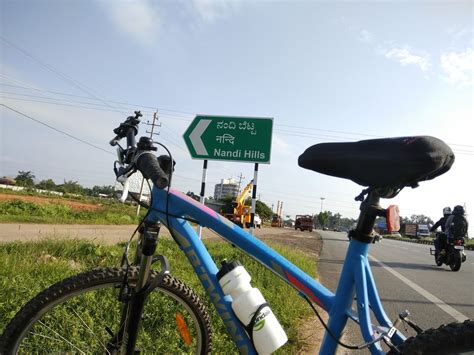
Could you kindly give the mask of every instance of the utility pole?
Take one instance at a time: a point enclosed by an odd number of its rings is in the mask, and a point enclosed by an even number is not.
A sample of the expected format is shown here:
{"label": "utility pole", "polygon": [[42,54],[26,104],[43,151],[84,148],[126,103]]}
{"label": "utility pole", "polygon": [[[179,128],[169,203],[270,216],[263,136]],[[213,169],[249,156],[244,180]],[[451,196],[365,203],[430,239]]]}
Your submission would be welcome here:
{"label": "utility pole", "polygon": [[242,173],[241,171],[239,178],[238,189],[238,193],[242,192],[240,191],[241,185],[242,180],[245,178],[242,174]]}
{"label": "utility pole", "polygon": [[[159,133],[155,133],[154,131],[155,127],[161,127],[161,123],[159,124],[156,123],[157,117],[157,112],[156,110],[153,114],[153,122],[150,124],[148,120],[146,124],[147,126],[151,126],[151,130],[149,132],[148,130],[145,132],[150,134],[150,139],[153,139],[153,135],[159,135]],[[139,195],[139,201],[141,201],[143,191],[144,183],[144,177],[142,177],[142,178]],[[138,216],[140,211],[140,204],[138,204],[137,209],[136,215]]]}

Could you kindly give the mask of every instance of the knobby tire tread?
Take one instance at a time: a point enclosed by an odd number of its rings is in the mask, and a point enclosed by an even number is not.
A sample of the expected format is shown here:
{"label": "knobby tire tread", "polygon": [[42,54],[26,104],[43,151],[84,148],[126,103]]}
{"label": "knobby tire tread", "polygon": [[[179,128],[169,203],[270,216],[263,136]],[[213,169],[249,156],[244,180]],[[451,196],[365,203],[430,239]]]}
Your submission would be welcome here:
{"label": "knobby tire tread", "polygon": [[[14,318],[9,322],[0,338],[0,355],[11,354],[15,341],[29,323],[43,308],[48,306],[52,302],[66,294],[89,287],[100,285],[112,281],[118,281],[123,279],[125,275],[125,269],[119,268],[97,268],[76,275],[63,280],[49,287],[41,292],[20,309]],[[212,334],[210,317],[207,311],[207,308],[193,290],[181,281],[167,274],[160,283],[158,288],[163,288],[177,295],[195,310],[204,336],[203,343],[203,354],[211,353],[212,345]],[[138,267],[131,267],[129,270],[128,279],[133,281],[137,279],[138,273]],[[159,273],[152,271],[152,277],[156,277]]]}
{"label": "knobby tire tread", "polygon": [[[397,348],[402,355],[443,355],[456,354],[460,352],[474,351],[474,320],[467,320],[462,323],[457,322],[443,325],[436,329],[431,328],[416,336],[409,338]],[[392,350],[389,354],[396,354]]]}

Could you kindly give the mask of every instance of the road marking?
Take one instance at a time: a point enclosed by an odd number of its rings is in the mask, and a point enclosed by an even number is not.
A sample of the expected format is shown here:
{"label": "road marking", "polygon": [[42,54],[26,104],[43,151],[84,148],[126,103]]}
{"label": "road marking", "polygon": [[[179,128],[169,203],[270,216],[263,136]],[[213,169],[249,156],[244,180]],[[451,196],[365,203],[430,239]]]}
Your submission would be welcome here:
{"label": "road marking", "polygon": [[421,295],[426,298],[447,313],[455,319],[456,321],[461,322],[469,318],[452,307],[448,305],[438,298],[429,292],[410,280],[405,277],[393,269],[369,254],[369,258],[381,265],[385,269],[403,282]]}

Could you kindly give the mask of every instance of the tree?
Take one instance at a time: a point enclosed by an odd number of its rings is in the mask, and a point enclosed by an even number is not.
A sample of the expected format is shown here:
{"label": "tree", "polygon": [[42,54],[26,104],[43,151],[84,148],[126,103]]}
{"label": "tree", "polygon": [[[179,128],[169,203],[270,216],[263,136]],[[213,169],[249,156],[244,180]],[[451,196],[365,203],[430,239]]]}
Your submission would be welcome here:
{"label": "tree", "polygon": [[33,187],[34,185],[34,181],[35,175],[30,171],[18,171],[18,175],[15,179],[17,185],[25,187]]}
{"label": "tree", "polygon": [[327,223],[328,224],[327,226],[332,229],[333,228],[340,227],[342,215],[340,213],[336,213],[333,215],[330,211],[329,213],[329,217]]}
{"label": "tree", "polygon": [[81,194],[84,192],[84,188],[76,181],[68,180],[70,181],[63,181],[65,182],[61,185],[59,187],[60,190],[65,193],[77,194]]}
{"label": "tree", "polygon": [[234,209],[233,205],[234,199],[232,196],[228,196],[221,198],[219,201],[223,203],[222,212],[226,214],[234,213]]}
{"label": "tree", "polygon": [[328,222],[329,218],[332,213],[328,211],[323,211],[325,212],[320,212],[316,217],[318,223],[322,228],[326,226]]}
{"label": "tree", "polygon": [[52,179],[46,179],[48,180],[44,180],[40,181],[36,186],[39,190],[40,189],[46,190],[53,191],[58,187]]}
{"label": "tree", "polygon": [[263,202],[259,200],[257,200],[256,203],[256,212],[262,219],[263,220],[271,220],[272,216],[273,216],[273,212],[270,207]]}
{"label": "tree", "polygon": [[420,224],[426,224],[433,225],[434,223],[431,219],[431,218],[421,214],[422,215],[411,215],[410,220],[411,223]]}
{"label": "tree", "polygon": [[113,196],[115,191],[115,190],[114,186],[110,185],[106,185],[98,186],[97,185],[92,187],[92,189],[94,196],[98,196],[100,194],[111,196]]}

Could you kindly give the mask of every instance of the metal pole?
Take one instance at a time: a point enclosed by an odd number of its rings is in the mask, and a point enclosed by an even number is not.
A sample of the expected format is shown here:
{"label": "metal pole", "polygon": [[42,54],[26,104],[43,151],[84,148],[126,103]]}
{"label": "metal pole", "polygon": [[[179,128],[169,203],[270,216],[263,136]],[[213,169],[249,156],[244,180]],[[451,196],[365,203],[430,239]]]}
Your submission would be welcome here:
{"label": "metal pole", "polygon": [[[150,135],[151,140],[153,137],[155,124],[157,116],[157,112],[155,111],[153,115],[153,121],[151,130]],[[143,191],[144,183],[144,177],[142,177],[142,178],[139,195],[139,201],[141,201]],[[141,207],[139,203],[138,205],[136,215],[139,216],[140,208]]]}
{"label": "metal pole", "polygon": [[[200,195],[200,203],[204,204],[205,200],[205,188],[207,173],[207,168],[208,160],[204,160],[203,163],[203,168],[202,179]],[[197,226],[197,230],[199,237],[199,239],[201,239],[202,227],[203,226],[199,225]]]}
{"label": "metal pole", "polygon": [[252,194],[251,211],[250,230],[250,234],[253,234],[254,230],[254,223],[256,204],[256,196],[257,188],[258,168],[258,163],[255,163],[254,171],[253,188]]}

